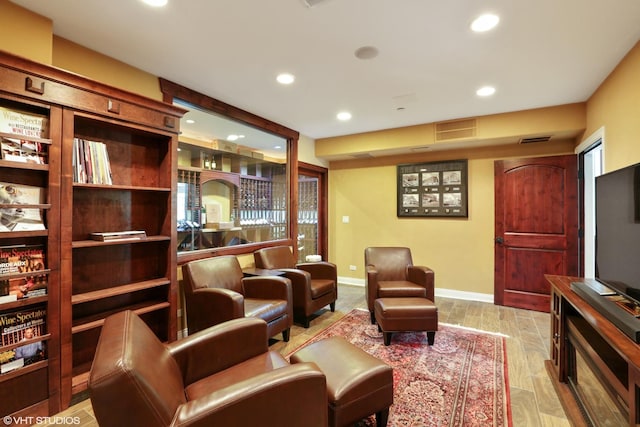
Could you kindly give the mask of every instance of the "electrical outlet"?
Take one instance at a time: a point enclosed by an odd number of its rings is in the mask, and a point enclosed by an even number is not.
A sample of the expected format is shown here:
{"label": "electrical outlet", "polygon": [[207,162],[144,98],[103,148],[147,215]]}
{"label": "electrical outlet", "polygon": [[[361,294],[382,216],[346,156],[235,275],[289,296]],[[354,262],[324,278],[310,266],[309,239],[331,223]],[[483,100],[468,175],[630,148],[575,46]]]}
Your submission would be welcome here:
{"label": "electrical outlet", "polygon": [[356,271],[357,269],[358,268],[354,265],[350,265],[349,268],[351,271]]}

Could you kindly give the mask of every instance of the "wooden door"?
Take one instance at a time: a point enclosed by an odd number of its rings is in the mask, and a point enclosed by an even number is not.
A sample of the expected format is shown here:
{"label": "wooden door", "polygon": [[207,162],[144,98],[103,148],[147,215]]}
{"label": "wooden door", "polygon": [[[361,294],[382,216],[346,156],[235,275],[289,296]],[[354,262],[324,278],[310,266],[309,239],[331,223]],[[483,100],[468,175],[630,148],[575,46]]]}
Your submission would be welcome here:
{"label": "wooden door", "polygon": [[495,304],[548,312],[550,305],[550,288],[544,274],[578,275],[578,198],[577,156],[573,155],[495,161],[495,269],[494,300]]}

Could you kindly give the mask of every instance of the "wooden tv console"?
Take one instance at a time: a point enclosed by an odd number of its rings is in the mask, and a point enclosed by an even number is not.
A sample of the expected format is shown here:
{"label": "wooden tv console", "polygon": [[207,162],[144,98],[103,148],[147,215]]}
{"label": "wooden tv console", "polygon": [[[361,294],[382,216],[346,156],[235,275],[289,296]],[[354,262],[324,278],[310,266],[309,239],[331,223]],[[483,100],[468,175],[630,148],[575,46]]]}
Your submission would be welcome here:
{"label": "wooden tv console", "polygon": [[571,289],[571,282],[583,282],[588,279],[567,276],[547,275],[546,279],[551,284],[551,334],[550,359],[544,363],[569,419],[576,425],[599,425],[600,423],[590,418],[589,413],[598,413],[598,399],[581,398],[583,393],[577,392],[573,384],[578,376],[575,367],[579,363],[588,367],[602,391],[600,401],[608,400],[613,403],[610,407],[620,414],[623,423],[626,417],[629,426],[640,426],[640,346],[626,335],[594,307]]}

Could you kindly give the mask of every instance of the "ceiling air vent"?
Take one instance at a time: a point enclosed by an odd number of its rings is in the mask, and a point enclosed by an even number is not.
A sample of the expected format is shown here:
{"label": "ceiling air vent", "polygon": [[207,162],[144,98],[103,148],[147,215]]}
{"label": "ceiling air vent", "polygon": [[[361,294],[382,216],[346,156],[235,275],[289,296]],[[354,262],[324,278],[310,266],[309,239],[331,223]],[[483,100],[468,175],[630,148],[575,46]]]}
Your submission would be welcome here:
{"label": "ceiling air vent", "polygon": [[533,143],[546,142],[550,140],[552,136],[539,136],[535,137],[521,138],[519,141],[520,144],[526,144]]}
{"label": "ceiling air vent", "polygon": [[460,120],[435,123],[435,142],[440,142],[463,139],[476,137],[476,119],[463,119],[465,120]]}

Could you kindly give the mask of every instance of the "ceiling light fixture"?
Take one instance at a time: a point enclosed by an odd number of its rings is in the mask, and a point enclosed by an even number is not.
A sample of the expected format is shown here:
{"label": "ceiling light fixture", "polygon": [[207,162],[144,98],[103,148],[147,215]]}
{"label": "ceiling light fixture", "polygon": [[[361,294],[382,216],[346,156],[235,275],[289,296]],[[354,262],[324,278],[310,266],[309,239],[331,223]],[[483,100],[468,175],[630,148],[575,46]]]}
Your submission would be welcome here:
{"label": "ceiling light fixture", "polygon": [[490,86],[486,86],[479,88],[476,92],[477,96],[485,97],[490,96],[494,94],[496,90],[494,87]]}
{"label": "ceiling light fixture", "polygon": [[295,80],[295,76],[289,73],[282,73],[277,76],[276,80],[280,83],[284,85],[292,84]]}
{"label": "ceiling light fixture", "polygon": [[231,134],[227,136],[227,140],[230,141],[234,141],[238,139],[239,137],[240,136],[233,134]]}
{"label": "ceiling light fixture", "polygon": [[498,24],[500,19],[497,15],[491,14],[482,14],[471,23],[471,29],[475,32],[485,32],[490,30],[494,28]]}
{"label": "ceiling light fixture", "polygon": [[350,113],[346,111],[342,111],[344,112],[339,112],[336,117],[337,117],[338,120],[343,121],[347,121],[351,119],[352,117],[351,113]]}
{"label": "ceiling light fixture", "polygon": [[143,0],[144,3],[153,7],[162,7],[167,5],[168,1],[169,0]]}
{"label": "ceiling light fixture", "polygon": [[195,120],[191,119],[186,119],[186,123],[190,124],[194,124],[195,122]]}

